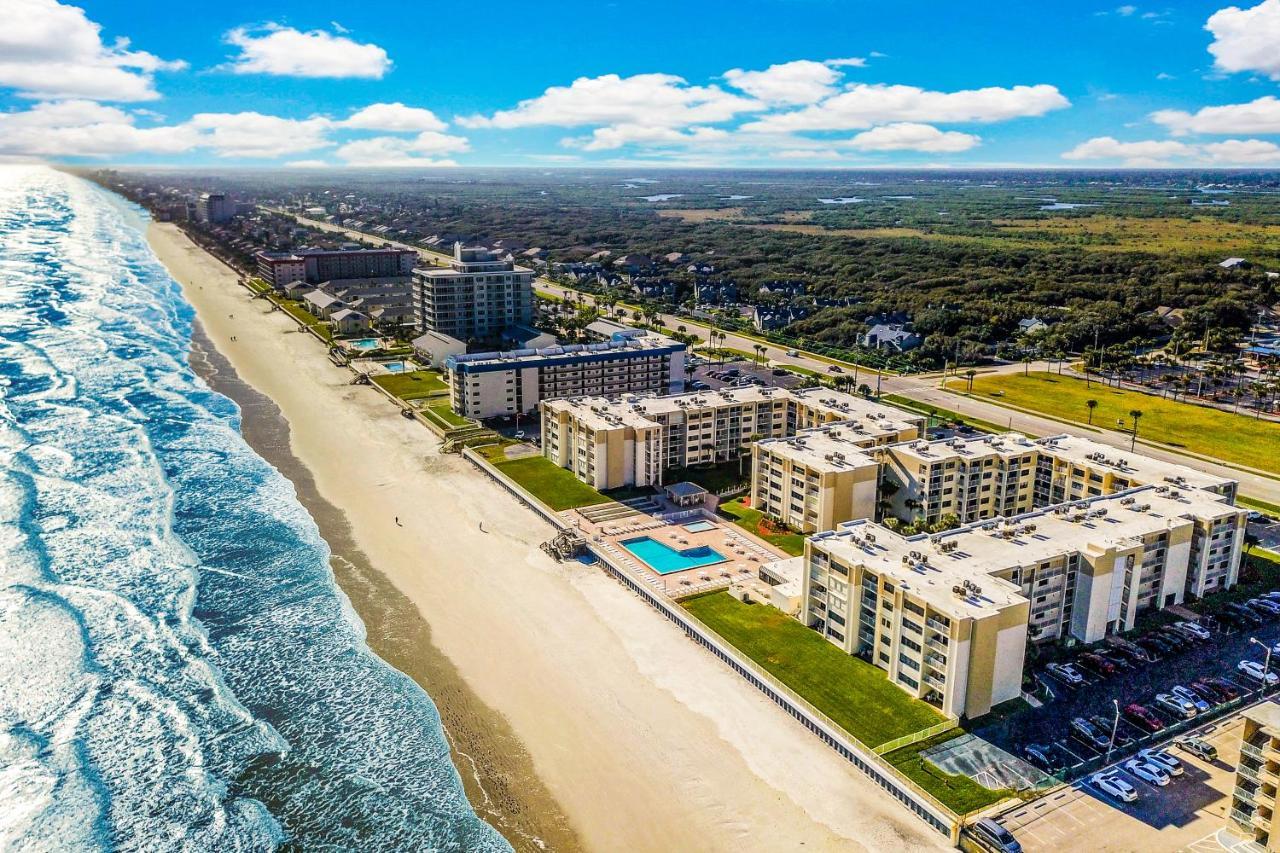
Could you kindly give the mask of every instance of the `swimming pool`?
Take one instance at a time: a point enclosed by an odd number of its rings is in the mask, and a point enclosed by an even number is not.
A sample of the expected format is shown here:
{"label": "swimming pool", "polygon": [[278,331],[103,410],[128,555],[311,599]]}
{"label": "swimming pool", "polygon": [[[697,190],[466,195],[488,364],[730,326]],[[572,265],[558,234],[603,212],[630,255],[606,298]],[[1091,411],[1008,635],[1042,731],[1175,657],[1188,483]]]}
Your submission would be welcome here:
{"label": "swimming pool", "polygon": [[716,529],[717,525],[713,522],[702,520],[683,525],[684,530],[691,532],[705,532],[711,530]]}
{"label": "swimming pool", "polygon": [[401,361],[402,362],[391,362],[383,363],[383,368],[389,373],[395,374],[404,372],[408,369],[405,363]]}
{"label": "swimming pool", "polygon": [[370,350],[380,348],[380,340],[376,338],[367,338],[347,342],[351,348],[359,350]]}
{"label": "swimming pool", "polygon": [[712,565],[725,562],[726,558],[709,546],[697,546],[679,550],[646,536],[621,541],[620,545],[661,575]]}

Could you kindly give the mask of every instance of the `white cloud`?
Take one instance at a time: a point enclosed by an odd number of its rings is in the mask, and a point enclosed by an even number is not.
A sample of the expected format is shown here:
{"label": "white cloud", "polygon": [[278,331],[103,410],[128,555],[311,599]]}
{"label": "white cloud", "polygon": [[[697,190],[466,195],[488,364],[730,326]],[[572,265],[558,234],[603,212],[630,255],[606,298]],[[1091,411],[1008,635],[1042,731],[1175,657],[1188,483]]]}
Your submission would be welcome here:
{"label": "white cloud", "polygon": [[247,111],[238,113],[202,113],[194,115],[186,125],[201,132],[201,145],[211,148],[219,157],[271,158],[323,148],[331,144],[325,135],[332,123],[326,118],[316,117],[305,119],[289,119]]}
{"label": "white cloud", "polygon": [[563,141],[567,147],[577,147],[587,151],[613,150],[631,144],[670,145],[717,141],[729,137],[728,132],[717,128],[703,127],[693,127],[685,131],[674,128],[632,124],[617,124],[595,129],[590,137],[583,139],[571,138]]}
{"label": "white cloud", "polygon": [[390,68],[391,63],[385,50],[377,45],[359,43],[349,38],[319,30],[304,32],[274,23],[257,28],[238,27],[227,33],[224,40],[240,49],[240,54],[232,58],[227,67],[239,74],[263,74],[315,78],[364,78],[381,79]]}
{"label": "white cloud", "polygon": [[177,70],[186,66],[183,62],[163,60],[145,51],[130,51],[127,39],[119,39],[110,46],[102,44],[100,25],[88,19],[82,9],[49,0],[6,0],[3,7],[4,17],[0,33],[0,87],[13,88],[23,97],[45,99],[88,99],[114,101],[142,101],[159,97],[153,86],[154,72]]}
{"label": "white cloud", "polygon": [[[834,67],[865,67],[867,64],[867,59],[860,57],[848,57],[844,58],[829,59],[824,61],[824,64]],[[885,55],[873,51],[870,56],[877,57],[882,57]]]}
{"label": "white cloud", "polygon": [[326,161],[318,159],[306,159],[302,160],[289,161],[283,164],[286,168],[307,169],[311,169],[332,168],[332,164]]}
{"label": "white cloud", "polygon": [[85,100],[38,104],[27,110],[0,114],[0,154],[34,157],[104,157],[143,153],[180,153],[198,145],[198,132],[185,126],[140,128],[135,125],[135,117],[120,109]]}
{"label": "white cloud", "polygon": [[466,151],[469,147],[466,138],[431,131],[426,131],[411,139],[385,136],[353,141],[339,147],[334,154],[348,165],[362,167],[420,167],[453,166],[457,163],[450,159],[435,159],[435,155]]}
{"label": "white cloud", "polygon": [[1063,159],[1072,160],[1121,160],[1124,165],[1137,167],[1160,164],[1171,158],[1194,156],[1198,150],[1194,147],[1174,140],[1148,140],[1132,142],[1122,142],[1112,137],[1106,136],[1091,139],[1062,154]]}
{"label": "white cloud", "polygon": [[591,78],[578,78],[568,86],[549,87],[541,96],[521,101],[514,109],[498,111],[491,116],[475,115],[459,119],[458,123],[468,127],[512,128],[545,125],[553,126],[612,125],[627,124],[678,127],[726,121],[742,113],[762,109],[761,102],[726,92],[717,86],[694,86],[677,76],[651,72],[624,78],[614,74]]}
{"label": "white cloud", "polygon": [[860,129],[891,122],[990,122],[1040,115],[1069,105],[1069,101],[1052,85],[1015,86],[1011,88],[992,87],[951,92],[928,91],[913,86],[877,84],[856,84],[846,91],[804,109],[767,116],[743,126],[746,131],[807,131]]}
{"label": "white cloud", "polygon": [[1208,20],[1204,28],[1215,36],[1208,49],[1215,58],[1215,67],[1228,72],[1254,71],[1264,73],[1274,80],[1280,80],[1280,0],[1264,0],[1256,6],[1246,9],[1233,6],[1216,11]]}
{"label": "white cloud", "polygon": [[1271,142],[1255,139],[1246,140],[1228,140],[1204,145],[1203,149],[1215,163],[1226,165],[1271,165],[1280,164],[1280,147]]}
{"label": "white cloud", "polygon": [[805,148],[803,149],[784,149],[771,154],[771,157],[782,160],[836,160],[841,159],[840,153],[832,148]]}
{"label": "white cloud", "polygon": [[729,70],[724,75],[725,80],[733,87],[769,104],[793,105],[812,104],[836,92],[834,85],[842,75],[829,64],[805,59],[773,65],[762,71]]}
{"label": "white cloud", "polygon": [[447,127],[447,123],[437,117],[432,111],[423,108],[409,107],[399,102],[373,104],[359,110],[344,121],[340,122],[340,126],[348,128],[397,132],[398,131],[441,131]]}
{"label": "white cloud", "polygon": [[1188,133],[1217,134],[1255,133],[1270,134],[1280,133],[1280,99],[1267,95],[1247,103],[1203,108],[1194,113],[1177,110],[1160,110],[1151,114],[1151,119],[1179,135]]}
{"label": "white cloud", "polygon": [[934,153],[967,151],[981,142],[979,136],[953,131],[942,131],[932,125],[904,122],[877,127],[854,136],[849,143],[852,147],[866,151],[889,151],[908,150]]}
{"label": "white cloud", "polygon": [[1122,16],[1132,16],[1138,9],[1132,5],[1123,5],[1116,8],[1116,13]]}

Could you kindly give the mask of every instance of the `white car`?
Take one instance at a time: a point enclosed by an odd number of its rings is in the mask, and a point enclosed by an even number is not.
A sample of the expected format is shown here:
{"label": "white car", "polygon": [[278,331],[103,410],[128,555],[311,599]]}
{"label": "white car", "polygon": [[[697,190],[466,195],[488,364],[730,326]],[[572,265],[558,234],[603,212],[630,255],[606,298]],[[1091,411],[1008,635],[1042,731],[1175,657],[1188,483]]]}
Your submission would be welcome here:
{"label": "white car", "polygon": [[[1262,681],[1264,674],[1263,665],[1253,660],[1241,660],[1237,666],[1238,671],[1256,681]],[[1266,685],[1271,687],[1280,681],[1280,676],[1277,676],[1275,672],[1265,671]]]}
{"label": "white car", "polygon": [[1135,802],[1138,798],[1138,794],[1136,789],[1117,774],[1098,773],[1089,778],[1090,783],[1101,792],[1124,802]]}
{"label": "white car", "polygon": [[1137,754],[1138,758],[1150,764],[1154,764],[1160,767],[1171,777],[1181,776],[1184,772],[1184,767],[1179,759],[1164,749],[1142,749]]}
{"label": "white car", "polygon": [[1160,787],[1168,785],[1170,780],[1169,776],[1161,766],[1135,758],[1125,763],[1124,768],[1135,777],[1150,784]]}
{"label": "white car", "polygon": [[1267,598],[1254,598],[1247,601],[1247,606],[1261,609],[1273,615],[1280,614],[1280,602]]}
{"label": "white car", "polygon": [[1204,713],[1209,711],[1211,707],[1208,702],[1185,686],[1177,685],[1170,690],[1170,693],[1177,698],[1186,702],[1190,702],[1194,706],[1196,713]]}
{"label": "white car", "polygon": [[1070,685],[1078,685],[1083,683],[1084,679],[1083,675],[1070,664],[1063,664],[1051,663],[1046,666],[1046,670],[1052,674],[1060,678]]}
{"label": "white car", "polygon": [[1209,630],[1202,625],[1195,622],[1187,621],[1176,623],[1174,627],[1178,628],[1184,632],[1189,633],[1203,640],[1211,639],[1211,634]]}
{"label": "white car", "polygon": [[1154,702],[1164,710],[1180,718],[1189,719],[1196,715],[1196,708],[1194,704],[1168,693],[1159,693],[1154,698]]}

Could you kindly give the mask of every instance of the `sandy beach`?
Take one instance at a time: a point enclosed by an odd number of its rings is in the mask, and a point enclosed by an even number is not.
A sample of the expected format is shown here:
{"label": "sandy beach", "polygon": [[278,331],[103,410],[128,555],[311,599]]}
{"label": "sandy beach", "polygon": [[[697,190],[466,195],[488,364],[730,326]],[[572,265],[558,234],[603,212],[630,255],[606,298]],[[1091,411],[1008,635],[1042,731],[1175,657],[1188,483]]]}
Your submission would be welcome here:
{"label": "sandy beach", "polygon": [[[435,436],[405,418],[374,389],[349,385],[350,373],[329,363],[319,343],[236,284],[236,276],[170,225],[152,223],[147,238],[197,310],[202,333],[204,372],[211,375],[227,363],[247,387],[237,401],[264,398],[255,417],[246,408],[246,436],[294,482],[339,558],[352,564],[335,573],[369,629],[369,644],[392,664],[420,682],[439,706],[473,804],[519,848],[611,850],[890,850],[944,848],[946,843],[757,692],[595,568],[554,562],[537,548],[554,530],[457,456],[440,454]],[[271,418],[282,418],[288,429],[270,429]]]}

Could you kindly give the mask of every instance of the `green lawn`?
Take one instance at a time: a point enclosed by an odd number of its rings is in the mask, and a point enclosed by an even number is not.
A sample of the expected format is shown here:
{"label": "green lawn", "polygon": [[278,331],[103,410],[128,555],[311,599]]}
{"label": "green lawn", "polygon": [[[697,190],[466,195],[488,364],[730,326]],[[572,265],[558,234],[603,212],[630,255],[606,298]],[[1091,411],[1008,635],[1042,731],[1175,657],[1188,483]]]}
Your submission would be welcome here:
{"label": "green lawn", "polygon": [[740,462],[736,459],[711,465],[698,466],[680,469],[670,468],[663,473],[663,482],[668,484],[686,481],[694,482],[713,492],[738,486],[749,485],[751,477],[751,459],[746,455]]}
{"label": "green lawn", "polygon": [[981,785],[966,776],[947,774],[921,756],[923,751],[964,734],[961,729],[954,729],[940,735],[895,750],[884,756],[898,770],[959,815],[963,815],[990,805],[1015,794],[1010,790],[992,790]]}
{"label": "green lawn", "polygon": [[942,722],[945,718],[928,704],[914,699],[889,682],[884,672],[871,664],[842,652],[819,635],[783,612],[764,604],[744,604],[723,591],[693,597],[680,602],[690,613],[841,726],[850,736],[871,747]]}
{"label": "green lawn", "polygon": [[451,408],[448,402],[427,406],[427,411],[441,421],[451,428],[459,428],[473,425],[473,422],[454,413]]}
{"label": "green lawn", "polygon": [[718,508],[720,512],[732,518],[735,524],[791,555],[798,556],[804,554],[804,535],[796,533],[773,534],[766,533],[759,529],[759,524],[763,518],[763,513],[748,506],[746,497],[721,503]]}
{"label": "green lawn", "polygon": [[[973,395],[1062,419],[1087,423],[1089,411],[1085,401],[1092,399],[1099,402],[1092,419],[1093,424],[1110,429],[1121,419],[1126,429],[1132,425],[1130,411],[1136,409],[1143,412],[1138,428],[1139,439],[1144,439],[1231,462],[1280,474],[1280,427],[1267,421],[1141,393],[1109,387],[1068,376],[1034,371],[1029,374],[999,374],[975,378]],[[968,381],[960,379],[947,383],[950,390],[965,391]]]}
{"label": "green lawn", "polygon": [[398,374],[388,374],[375,376],[371,379],[382,388],[395,396],[405,400],[419,399],[439,393],[448,393],[448,387],[434,371],[421,370]]}
{"label": "green lawn", "polygon": [[556,511],[602,503],[609,499],[594,489],[578,480],[571,472],[556,465],[545,457],[538,455],[497,463],[496,467],[502,472]]}

